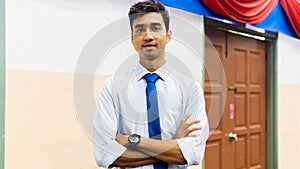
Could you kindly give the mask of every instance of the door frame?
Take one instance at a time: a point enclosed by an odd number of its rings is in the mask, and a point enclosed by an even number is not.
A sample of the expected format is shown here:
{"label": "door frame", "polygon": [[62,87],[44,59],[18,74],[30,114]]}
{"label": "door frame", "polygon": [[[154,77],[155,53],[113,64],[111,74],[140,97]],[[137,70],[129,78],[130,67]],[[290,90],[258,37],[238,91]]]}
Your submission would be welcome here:
{"label": "door frame", "polygon": [[0,0],[0,169],[4,169],[5,155],[5,108],[5,69],[6,71],[5,62],[5,0]]}
{"label": "door frame", "polygon": [[278,118],[278,89],[277,82],[278,78],[277,73],[278,68],[277,67],[278,56],[277,51],[277,40],[278,34],[274,32],[267,32],[263,33],[252,30],[246,28],[246,24],[239,23],[235,23],[231,24],[219,21],[214,18],[204,17],[204,26],[212,26],[226,31],[230,30],[238,32],[245,33],[249,35],[257,36],[265,38],[266,46],[266,53],[267,51],[266,58],[267,58],[266,65],[266,125],[266,148],[267,146],[266,155],[266,163],[267,169],[278,169]]}

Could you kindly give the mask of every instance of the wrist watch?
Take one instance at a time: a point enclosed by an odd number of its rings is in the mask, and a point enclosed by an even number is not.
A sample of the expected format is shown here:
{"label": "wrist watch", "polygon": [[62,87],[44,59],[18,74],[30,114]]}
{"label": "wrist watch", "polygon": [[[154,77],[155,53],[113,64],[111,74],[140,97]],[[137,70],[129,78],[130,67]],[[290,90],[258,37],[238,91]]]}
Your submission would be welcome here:
{"label": "wrist watch", "polygon": [[132,134],[128,137],[128,141],[129,147],[134,148],[140,143],[141,137],[140,135],[136,134]]}

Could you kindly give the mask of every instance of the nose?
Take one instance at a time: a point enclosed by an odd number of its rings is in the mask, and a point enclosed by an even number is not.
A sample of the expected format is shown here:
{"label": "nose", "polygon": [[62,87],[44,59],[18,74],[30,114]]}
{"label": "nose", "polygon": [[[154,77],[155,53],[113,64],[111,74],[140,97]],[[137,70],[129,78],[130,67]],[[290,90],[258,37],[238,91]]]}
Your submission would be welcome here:
{"label": "nose", "polygon": [[145,42],[149,42],[153,40],[154,38],[152,33],[150,32],[146,32],[144,36],[144,40]]}

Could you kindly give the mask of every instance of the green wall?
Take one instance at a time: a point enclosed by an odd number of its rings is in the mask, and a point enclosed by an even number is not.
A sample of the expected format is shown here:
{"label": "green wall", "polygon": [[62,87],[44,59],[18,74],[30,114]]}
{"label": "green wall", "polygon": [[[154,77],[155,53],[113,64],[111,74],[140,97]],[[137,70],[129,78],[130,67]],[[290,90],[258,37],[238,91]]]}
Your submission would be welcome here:
{"label": "green wall", "polygon": [[5,0],[0,0],[0,169],[4,169],[4,154],[5,140],[4,135],[5,137]]}

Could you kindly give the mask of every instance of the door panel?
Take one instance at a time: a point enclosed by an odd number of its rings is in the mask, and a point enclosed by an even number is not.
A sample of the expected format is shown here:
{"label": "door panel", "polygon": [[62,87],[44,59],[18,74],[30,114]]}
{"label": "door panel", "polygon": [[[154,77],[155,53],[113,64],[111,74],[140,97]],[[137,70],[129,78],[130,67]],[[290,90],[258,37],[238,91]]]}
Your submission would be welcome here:
{"label": "door panel", "polygon": [[[205,156],[205,168],[208,169],[266,169],[266,92],[265,88],[266,84],[266,51],[265,42],[229,33],[227,34],[223,31],[210,27],[206,29],[206,35],[213,45],[220,58],[222,65],[216,66],[210,56],[214,50],[206,43],[206,70],[208,66],[214,66],[215,72],[210,74],[206,72],[205,77],[205,96],[208,115],[211,132],[213,132],[208,140]],[[212,118],[215,117],[214,113],[219,115],[222,110],[222,116],[219,124]],[[226,83],[222,82],[222,78],[220,73],[224,68]],[[231,90],[222,91],[222,85]],[[210,106],[213,104],[219,106]]]}
{"label": "door panel", "polygon": [[234,168],[241,169],[245,169],[247,165],[246,160],[247,151],[246,144],[247,137],[248,136],[240,134],[238,140],[234,141],[232,141],[234,145],[234,151],[230,152],[233,154],[234,158],[235,164]]}
{"label": "door panel", "polygon": [[[225,127],[229,120],[222,118],[224,103],[225,105],[225,99],[226,93],[224,93],[225,79],[222,65],[226,48],[225,47],[225,33],[222,31],[214,31],[206,30],[211,34],[217,34],[213,37],[206,41],[205,55],[211,57],[206,57],[205,62],[205,89],[206,111],[208,115],[210,129],[210,133],[213,133],[209,138],[206,146],[205,163],[206,168],[213,169],[228,169],[223,166],[229,158],[226,154],[228,154],[228,145],[224,144],[226,138],[224,137],[227,132]],[[216,57],[218,57],[220,56],[220,63],[216,63]],[[207,164],[206,161],[210,161]],[[212,43],[211,45],[210,40]]]}
{"label": "door panel", "polygon": [[246,109],[246,99],[247,97],[245,93],[234,94],[235,99],[234,104],[234,127],[237,128],[246,129],[246,118],[247,114]]}
{"label": "door panel", "polygon": [[206,150],[208,150],[206,154],[205,155],[205,159],[208,161],[215,161],[214,163],[210,163],[209,167],[212,168],[217,169],[221,169],[222,163],[222,153],[221,148],[222,150],[222,145],[221,140],[217,140],[216,138],[216,141],[212,141],[207,144],[206,146]]}
{"label": "door panel", "polygon": [[[229,85],[237,86],[237,92],[233,94],[235,98],[234,104],[237,108],[235,112],[237,118],[235,119],[243,119],[245,123],[241,126],[240,120],[231,121],[235,124],[231,130],[238,135],[238,140],[242,137],[244,137],[244,147],[246,154],[242,159],[245,159],[246,163],[245,168],[254,168],[256,167],[265,168],[266,151],[265,146],[266,121],[265,118],[266,113],[265,100],[265,87],[266,71],[265,73],[266,60],[265,43],[261,41],[256,40],[232,34],[228,34],[228,59],[229,65],[233,65],[234,69],[228,69],[229,72],[234,70],[234,77],[227,77],[227,81]],[[235,165],[235,169],[241,168],[241,165]],[[234,163],[238,164],[239,160]],[[241,76],[245,77],[241,80]]]}

